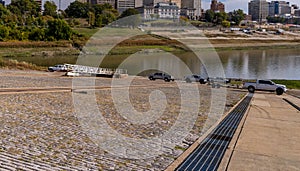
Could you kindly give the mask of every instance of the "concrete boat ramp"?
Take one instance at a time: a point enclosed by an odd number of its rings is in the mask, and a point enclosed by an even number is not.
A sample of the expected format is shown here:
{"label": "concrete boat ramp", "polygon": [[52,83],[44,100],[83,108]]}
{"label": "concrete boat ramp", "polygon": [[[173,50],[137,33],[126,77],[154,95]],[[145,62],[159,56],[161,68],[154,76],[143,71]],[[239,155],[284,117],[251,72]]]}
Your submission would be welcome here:
{"label": "concrete boat ramp", "polygon": [[[271,171],[278,170],[289,171],[300,170],[300,111],[296,108],[300,106],[300,99],[286,94],[278,96],[273,93],[261,92],[255,92],[248,108],[240,122],[224,153],[217,153],[218,155],[222,155],[220,162],[216,163],[218,167],[211,167],[205,163],[201,167],[197,166],[192,168],[202,168],[200,169],[191,169],[191,167],[183,167],[184,164],[193,153],[194,150],[189,150],[181,156],[172,164],[166,170],[221,170],[244,171],[267,170]],[[211,156],[204,156],[210,159],[206,161],[214,160]],[[193,145],[198,147],[201,142],[197,142]],[[202,136],[202,142],[206,140]],[[209,132],[206,136],[210,136]],[[197,148],[192,146],[189,148]]]}

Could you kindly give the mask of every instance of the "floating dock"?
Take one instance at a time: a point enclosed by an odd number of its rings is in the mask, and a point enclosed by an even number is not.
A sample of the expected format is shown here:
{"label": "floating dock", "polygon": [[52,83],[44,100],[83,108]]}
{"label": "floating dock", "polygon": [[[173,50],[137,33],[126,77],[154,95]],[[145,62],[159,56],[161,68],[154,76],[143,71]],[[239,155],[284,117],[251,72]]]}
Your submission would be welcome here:
{"label": "floating dock", "polygon": [[68,69],[67,70],[66,76],[74,76],[72,77],[79,76],[84,76],[103,77],[108,77],[112,78],[112,77],[116,78],[120,78],[128,76],[127,70],[125,69],[115,69],[107,68],[93,67],[89,66],[77,65],[65,64]]}

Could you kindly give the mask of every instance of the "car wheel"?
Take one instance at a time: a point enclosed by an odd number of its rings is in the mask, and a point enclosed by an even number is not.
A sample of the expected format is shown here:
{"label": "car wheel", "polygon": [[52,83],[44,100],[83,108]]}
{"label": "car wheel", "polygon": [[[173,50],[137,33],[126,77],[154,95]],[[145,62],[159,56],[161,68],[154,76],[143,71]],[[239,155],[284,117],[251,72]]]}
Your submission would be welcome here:
{"label": "car wheel", "polygon": [[54,70],[53,69],[49,69],[49,72],[54,72]]}
{"label": "car wheel", "polygon": [[149,77],[149,80],[154,80],[154,78],[153,77]]}
{"label": "car wheel", "polygon": [[248,89],[248,90],[250,93],[254,93],[255,92],[255,88],[253,86],[249,86]]}
{"label": "car wheel", "polygon": [[164,78],[165,82],[170,82],[170,79],[166,78],[165,79]]}
{"label": "car wheel", "polygon": [[276,91],[277,96],[278,95],[282,95],[284,91],[282,88],[277,88]]}
{"label": "car wheel", "polygon": [[200,84],[205,84],[205,80],[203,79],[201,79],[199,80]]}

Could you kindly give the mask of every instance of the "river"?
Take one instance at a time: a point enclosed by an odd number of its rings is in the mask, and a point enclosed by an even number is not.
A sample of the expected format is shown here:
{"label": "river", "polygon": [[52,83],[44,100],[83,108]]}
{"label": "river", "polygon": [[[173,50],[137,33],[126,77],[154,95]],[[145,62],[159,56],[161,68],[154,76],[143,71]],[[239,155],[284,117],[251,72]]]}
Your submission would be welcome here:
{"label": "river", "polygon": [[[183,61],[187,64],[194,74],[202,74],[206,67],[213,67],[209,69],[214,71],[215,69],[222,70],[227,78],[258,79],[277,79],[300,80],[300,49],[276,49],[254,50],[228,50],[218,51],[217,53],[213,52],[214,59],[218,58],[222,65],[213,66],[213,62],[209,64],[211,66],[201,67],[201,62],[191,57],[191,53],[187,53],[179,55],[182,61]],[[163,70],[168,67],[180,72],[184,73],[178,61],[166,57],[178,55],[164,53],[160,54],[155,53],[151,54],[145,53],[137,53],[129,56],[129,58],[134,58],[125,65],[120,67],[121,68],[128,69],[129,74],[136,74],[146,69],[157,68]],[[65,63],[75,64],[78,56],[70,55],[68,56],[59,56],[41,57],[37,56],[29,57],[18,57],[12,58],[18,60],[33,63],[42,66],[46,66]],[[101,66],[101,67],[114,68],[118,66],[117,64],[121,62],[125,59],[124,55],[114,55],[105,59]],[[83,59],[85,65],[89,64],[94,65],[95,63],[88,59]],[[149,72],[145,72],[144,75],[150,74]],[[182,77],[181,73],[180,77]]]}

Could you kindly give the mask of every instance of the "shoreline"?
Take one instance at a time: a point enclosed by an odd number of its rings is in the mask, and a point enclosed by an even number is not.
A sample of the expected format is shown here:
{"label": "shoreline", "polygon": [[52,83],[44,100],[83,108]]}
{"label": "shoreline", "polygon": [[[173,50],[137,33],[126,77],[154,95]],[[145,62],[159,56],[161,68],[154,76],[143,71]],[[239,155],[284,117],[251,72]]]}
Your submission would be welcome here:
{"label": "shoreline", "polygon": [[[236,38],[230,37],[232,38],[224,37],[210,37],[205,40],[208,40],[213,46],[217,48],[236,47],[257,47],[261,46],[265,47],[276,46],[299,46],[300,48],[300,38],[268,38],[254,37],[248,38],[234,37]],[[53,42],[37,41],[9,41],[5,42],[0,42],[0,49],[3,48],[25,48],[23,49],[30,48],[64,48],[77,49],[76,47],[72,46],[72,44],[68,41],[57,41]],[[149,45],[145,42],[144,46],[153,46],[153,44]],[[122,45],[119,47],[127,47],[127,45]],[[131,45],[139,46],[141,46],[137,44],[133,44]],[[204,39],[199,39],[199,43],[200,42]]]}

